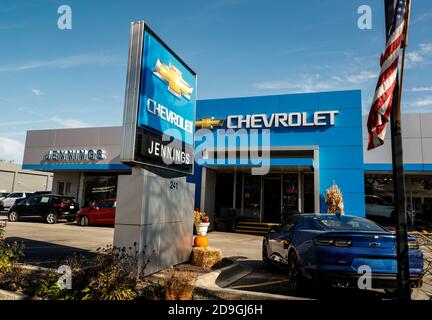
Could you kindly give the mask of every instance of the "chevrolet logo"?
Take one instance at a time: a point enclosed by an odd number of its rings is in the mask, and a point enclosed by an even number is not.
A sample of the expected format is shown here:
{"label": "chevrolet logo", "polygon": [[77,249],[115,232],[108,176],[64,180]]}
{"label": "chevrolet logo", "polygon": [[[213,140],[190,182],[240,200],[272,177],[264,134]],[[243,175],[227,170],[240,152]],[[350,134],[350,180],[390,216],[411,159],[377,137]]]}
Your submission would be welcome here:
{"label": "chevrolet logo", "polygon": [[190,100],[193,90],[193,89],[187,82],[183,80],[181,72],[175,67],[170,63],[169,67],[158,59],[155,66],[153,73],[159,78],[168,84],[168,90],[173,94],[180,99],[181,99],[182,94],[186,99]]}
{"label": "chevrolet logo", "polygon": [[213,117],[204,117],[203,119],[199,120],[196,121],[195,124],[196,127],[213,129],[214,127],[223,125],[223,120],[214,119]]}
{"label": "chevrolet logo", "polygon": [[379,247],[380,245],[380,243],[376,242],[371,242],[370,244],[369,242],[369,247]]}

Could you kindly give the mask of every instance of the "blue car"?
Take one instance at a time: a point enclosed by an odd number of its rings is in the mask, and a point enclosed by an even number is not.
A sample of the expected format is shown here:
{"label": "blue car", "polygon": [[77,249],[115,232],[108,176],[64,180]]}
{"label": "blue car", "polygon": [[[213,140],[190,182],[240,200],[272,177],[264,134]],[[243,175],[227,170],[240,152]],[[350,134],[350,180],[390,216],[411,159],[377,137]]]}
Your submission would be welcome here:
{"label": "blue car", "polygon": [[[372,289],[396,289],[397,264],[396,259],[396,236],[386,229],[367,219],[354,216],[322,214],[300,214],[291,216],[286,223],[279,230],[270,232],[263,238],[263,265],[276,264],[287,268],[290,290],[295,291],[300,287],[303,280],[309,280],[315,283],[337,287],[358,288],[359,277],[363,275],[364,270],[370,271],[372,275]],[[409,250],[410,282],[413,287],[420,287],[422,283],[423,271],[423,256],[414,237],[409,237]]]}

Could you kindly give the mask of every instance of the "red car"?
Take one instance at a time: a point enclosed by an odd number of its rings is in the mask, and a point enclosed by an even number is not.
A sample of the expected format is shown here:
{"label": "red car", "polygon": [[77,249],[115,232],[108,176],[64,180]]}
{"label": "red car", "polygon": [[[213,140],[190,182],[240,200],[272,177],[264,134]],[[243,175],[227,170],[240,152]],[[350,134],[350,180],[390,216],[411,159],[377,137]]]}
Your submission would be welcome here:
{"label": "red car", "polygon": [[76,221],[80,226],[86,226],[91,224],[114,225],[115,221],[116,199],[107,199],[98,202],[93,206],[84,208],[77,214]]}

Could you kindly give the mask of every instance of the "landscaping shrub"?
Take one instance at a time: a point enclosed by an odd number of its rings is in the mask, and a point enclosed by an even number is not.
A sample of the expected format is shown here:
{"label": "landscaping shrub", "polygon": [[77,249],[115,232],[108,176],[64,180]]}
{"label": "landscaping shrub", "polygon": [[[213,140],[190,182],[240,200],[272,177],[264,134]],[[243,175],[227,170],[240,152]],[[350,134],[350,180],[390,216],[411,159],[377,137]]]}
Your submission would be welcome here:
{"label": "landscaping shrub", "polygon": [[4,237],[4,233],[5,223],[2,222],[0,225],[0,274],[4,274],[11,273],[13,270],[15,263],[17,263],[24,254],[24,246],[22,243],[14,242],[10,244],[5,241]]}
{"label": "landscaping shrub", "polygon": [[145,268],[150,261],[150,256],[145,262],[140,273],[137,267],[137,250],[134,254],[129,254],[132,250],[121,249],[108,246],[98,250],[98,254],[92,260],[86,259],[81,255],[75,255],[62,260],[59,264],[70,266],[72,274],[72,289],[61,289],[58,282],[62,275],[54,270],[47,272],[43,271],[37,272],[22,269],[14,266],[22,255],[22,247],[16,243],[8,245],[1,240],[3,264],[3,269],[0,269],[0,282],[1,288],[13,291],[22,291],[31,298],[73,300],[131,300],[139,298],[157,300],[175,300],[192,299],[193,295],[195,277],[189,272],[179,272],[171,269],[164,280],[157,282],[151,282],[142,277]]}
{"label": "landscaping shrub", "polygon": [[51,271],[42,279],[34,284],[34,287],[31,287],[26,290],[26,294],[37,297],[41,298],[50,299],[64,299],[65,293],[61,289],[58,284],[58,280],[61,275],[54,271]]}
{"label": "landscaping shrub", "polygon": [[159,300],[191,300],[193,296],[195,277],[192,273],[188,272],[179,272],[171,268],[166,277],[162,280],[154,283],[148,282],[144,288],[142,296],[148,299]]}
{"label": "landscaping shrub", "polygon": [[0,280],[1,288],[7,290],[17,292],[24,292],[29,285],[26,275],[22,272],[22,269],[15,267],[13,267],[11,272],[7,273],[0,273]]}
{"label": "landscaping shrub", "polygon": [[127,271],[122,264],[119,263],[112,266],[109,270],[101,271],[97,274],[96,278],[82,291],[85,295],[82,300],[90,300],[94,299],[101,300],[133,300],[137,297],[136,287],[138,279],[135,273]]}
{"label": "landscaping shrub", "polygon": [[10,244],[2,240],[0,243],[0,273],[9,273],[13,271],[14,264],[18,262],[20,258],[24,256],[24,246],[22,243],[14,242]]}
{"label": "landscaping shrub", "polygon": [[6,225],[6,222],[4,221],[0,221],[0,241],[3,241],[4,239],[4,229]]}
{"label": "landscaping shrub", "polygon": [[22,291],[27,285],[26,279],[21,272],[22,271],[15,266],[24,255],[24,244],[16,242],[11,243],[7,243],[4,238],[4,235],[6,223],[0,220],[0,282],[3,288],[8,290],[15,291]]}

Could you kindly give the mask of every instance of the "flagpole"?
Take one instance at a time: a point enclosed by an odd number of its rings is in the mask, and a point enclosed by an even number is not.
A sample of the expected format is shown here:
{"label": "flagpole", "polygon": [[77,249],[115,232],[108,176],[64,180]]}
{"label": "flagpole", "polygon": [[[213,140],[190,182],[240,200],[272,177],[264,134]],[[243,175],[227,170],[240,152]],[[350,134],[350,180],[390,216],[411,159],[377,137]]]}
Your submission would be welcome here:
{"label": "flagpole", "polygon": [[401,119],[401,110],[402,90],[403,86],[404,74],[405,58],[406,48],[408,45],[408,35],[409,21],[411,5],[411,1],[409,0],[406,11],[406,19],[404,29],[404,38],[401,44],[402,50],[403,50],[402,54],[402,58],[400,74],[400,84],[399,88],[398,97],[397,119],[400,123]]}
{"label": "flagpole", "polygon": [[[403,156],[401,122],[401,111],[400,113],[401,99],[405,49],[404,47],[402,60],[401,79],[401,87],[397,78],[394,90],[390,121],[391,127],[391,142],[392,156],[393,178],[394,196],[396,223],[396,233],[397,269],[397,292],[399,300],[410,300],[411,296],[408,250],[407,218],[406,209],[405,181],[404,177]],[[394,13],[394,0],[384,0],[386,23],[386,35],[388,35],[391,26]]]}

